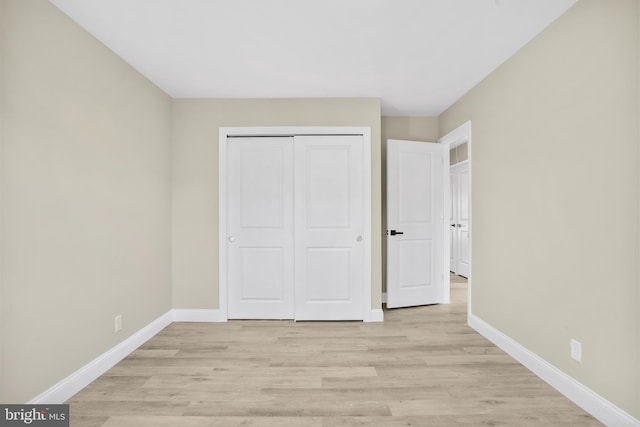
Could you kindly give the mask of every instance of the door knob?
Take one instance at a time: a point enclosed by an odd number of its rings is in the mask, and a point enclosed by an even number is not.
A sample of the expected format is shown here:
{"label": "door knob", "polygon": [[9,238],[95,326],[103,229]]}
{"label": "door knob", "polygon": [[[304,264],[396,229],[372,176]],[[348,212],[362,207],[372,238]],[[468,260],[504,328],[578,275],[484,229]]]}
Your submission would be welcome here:
{"label": "door knob", "polygon": [[363,239],[361,235],[359,235],[356,237],[356,241],[358,242],[361,242]]}
{"label": "door knob", "polygon": [[232,243],[236,240],[234,236],[229,236],[228,241]]}
{"label": "door knob", "polygon": [[390,235],[394,236],[395,235],[401,235],[405,233],[402,232],[394,230],[390,230]]}

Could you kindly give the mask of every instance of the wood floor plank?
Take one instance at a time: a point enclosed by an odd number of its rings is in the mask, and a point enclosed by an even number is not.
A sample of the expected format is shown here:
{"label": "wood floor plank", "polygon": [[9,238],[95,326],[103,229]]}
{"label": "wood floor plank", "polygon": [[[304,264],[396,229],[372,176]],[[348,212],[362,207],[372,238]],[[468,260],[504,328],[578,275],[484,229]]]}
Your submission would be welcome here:
{"label": "wood floor plank", "polygon": [[179,351],[178,349],[137,349],[129,355],[129,358],[135,359],[136,358],[141,358],[145,359],[150,358],[166,357],[168,358],[175,357]]}
{"label": "wood floor plank", "polygon": [[[490,397],[480,397],[473,399],[434,399],[408,400],[389,403],[392,414],[399,416],[417,416],[444,415],[474,415],[485,414],[509,416],[517,413],[520,416],[526,415],[539,418],[539,412],[554,406],[554,411],[564,412],[571,410],[570,404],[557,403],[556,397],[548,398],[510,397],[498,398]],[[548,417],[553,413],[549,410]]]}
{"label": "wood floor plank", "polygon": [[288,390],[280,389],[264,389],[262,394],[283,400],[321,401],[325,402],[334,400],[355,401],[361,400],[386,402],[399,400],[427,399],[434,398],[447,399],[451,397],[445,389],[439,386],[429,387],[424,386],[416,387],[382,387],[372,388],[337,388],[306,389],[300,390],[300,394],[292,395]]}
{"label": "wood floor plank", "polygon": [[259,416],[294,417],[361,416],[371,415],[378,416],[391,416],[390,408],[385,402],[362,400],[344,400],[316,401],[309,399],[287,399],[285,400],[247,403],[232,401],[202,401],[192,402],[185,411],[185,415],[206,416]]}
{"label": "wood floor plank", "polygon": [[105,416],[86,416],[74,415],[71,411],[70,416],[70,426],[79,427],[99,427],[104,426],[109,419],[109,417]]}
{"label": "wood floor plank", "polygon": [[[321,377],[317,375],[277,375],[274,373],[263,375],[259,373],[253,374],[245,374],[233,372],[221,372],[208,377],[202,376],[152,376],[143,388],[148,389],[189,388],[196,395],[199,390],[227,390],[237,388],[247,389],[278,388],[296,389],[314,387],[321,388]],[[241,379],[242,383],[237,382]]]}
{"label": "wood floor plank", "polygon": [[250,418],[244,417],[215,417],[193,416],[113,416],[106,421],[103,425],[105,427],[293,427],[323,427],[322,418],[318,417],[254,417]]}
{"label": "wood floor plank", "polygon": [[137,415],[141,414],[152,415],[182,415],[189,405],[190,401],[180,401],[160,400],[152,401],[130,400],[107,401],[105,400],[72,400],[69,402],[70,406],[71,417],[80,416],[108,417],[114,414],[129,415]]}
{"label": "wood floor plank", "polygon": [[466,325],[466,282],[452,276],[452,304],[385,310],[385,323],[261,321],[231,321],[227,323],[173,323],[68,401],[71,406],[71,426],[108,427],[292,426],[309,427],[384,426],[595,426],[601,424]]}

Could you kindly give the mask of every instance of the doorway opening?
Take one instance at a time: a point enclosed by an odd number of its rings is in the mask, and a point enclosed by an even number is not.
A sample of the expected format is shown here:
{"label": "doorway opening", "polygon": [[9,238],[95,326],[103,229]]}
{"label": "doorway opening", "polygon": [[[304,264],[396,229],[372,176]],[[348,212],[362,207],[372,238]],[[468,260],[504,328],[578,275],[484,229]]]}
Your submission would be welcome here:
{"label": "doorway opening", "polygon": [[450,255],[445,257],[448,270],[453,274],[449,277],[450,287],[454,280],[467,282],[467,314],[471,314],[472,276],[472,156],[471,131],[471,121],[468,121],[439,139],[437,143],[449,145],[450,155],[450,173],[446,192],[447,202],[450,208],[449,237],[446,241],[446,252]]}

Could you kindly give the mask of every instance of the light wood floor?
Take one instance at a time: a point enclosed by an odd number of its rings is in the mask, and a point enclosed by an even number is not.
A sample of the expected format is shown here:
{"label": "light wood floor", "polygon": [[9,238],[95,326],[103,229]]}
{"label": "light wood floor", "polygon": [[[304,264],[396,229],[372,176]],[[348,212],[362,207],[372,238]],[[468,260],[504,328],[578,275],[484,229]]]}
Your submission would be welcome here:
{"label": "light wood floor", "polygon": [[466,325],[466,282],[457,278],[452,285],[452,304],[385,311],[385,323],[258,321],[231,321],[225,324],[173,323],[70,400],[71,426],[147,427],[176,426],[455,426],[587,426],[602,425]]}

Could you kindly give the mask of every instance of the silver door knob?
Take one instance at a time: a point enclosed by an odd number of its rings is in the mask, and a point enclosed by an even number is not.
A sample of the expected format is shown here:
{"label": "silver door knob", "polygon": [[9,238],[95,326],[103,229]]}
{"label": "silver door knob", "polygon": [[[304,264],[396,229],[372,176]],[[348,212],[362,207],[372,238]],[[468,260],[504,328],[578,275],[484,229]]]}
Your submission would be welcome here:
{"label": "silver door knob", "polygon": [[232,243],[236,240],[234,236],[229,236],[228,241]]}
{"label": "silver door knob", "polygon": [[359,234],[356,238],[357,243],[358,242],[361,242],[363,239],[364,238],[360,235]]}

